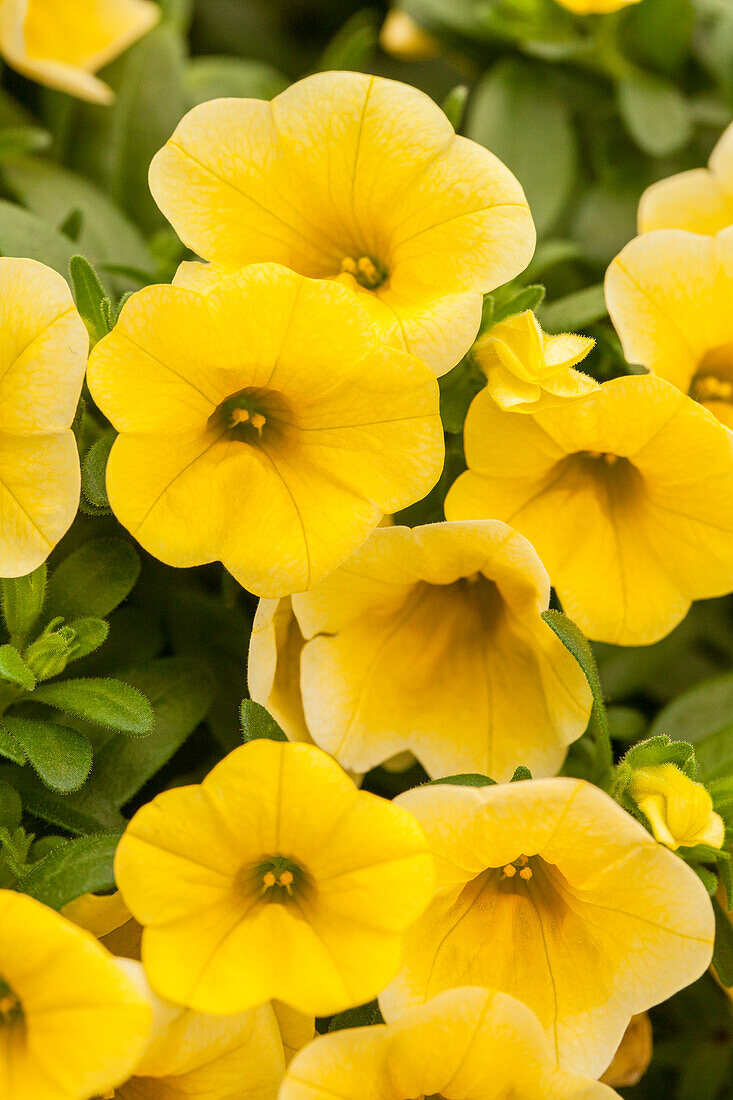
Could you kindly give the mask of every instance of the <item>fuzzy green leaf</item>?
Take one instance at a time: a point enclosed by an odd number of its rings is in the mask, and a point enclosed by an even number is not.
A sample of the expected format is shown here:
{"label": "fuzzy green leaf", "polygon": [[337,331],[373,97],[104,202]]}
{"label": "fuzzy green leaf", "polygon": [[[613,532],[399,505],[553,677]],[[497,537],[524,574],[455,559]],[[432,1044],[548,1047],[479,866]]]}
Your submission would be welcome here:
{"label": "fuzzy green leaf", "polygon": [[140,691],[128,684],[116,679],[80,678],[44,684],[36,689],[34,700],[102,726],[136,737],[145,737],[151,733],[154,725],[154,714],[150,703]]}
{"label": "fuzzy green leaf", "polygon": [[72,901],[86,893],[109,891],[115,887],[113,861],[120,834],[115,833],[85,837],[72,840],[50,852],[26,875],[22,882],[23,891],[52,908],[59,910]]}
{"label": "fuzzy green leaf", "polygon": [[125,599],[137,581],[140,569],[140,559],[132,545],[122,538],[107,537],[89,541],[73,552],[52,572],[48,587],[47,614],[71,620],[88,616],[104,618]]}
{"label": "fuzzy green leaf", "polygon": [[22,639],[31,631],[43,608],[46,595],[47,569],[45,564],[26,576],[2,580],[2,611],[4,620],[10,635]]}
{"label": "fuzzy green leaf", "polygon": [[5,715],[0,721],[1,727],[23,748],[28,760],[44,784],[57,793],[68,793],[79,789],[89,776],[92,762],[92,748],[86,737],[75,729],[50,721]]}
{"label": "fuzzy green leaf", "polygon": [[289,739],[276,721],[263,706],[249,699],[244,699],[240,705],[240,718],[244,743],[258,739],[267,739],[284,742]]}
{"label": "fuzzy green leaf", "polygon": [[108,319],[108,311],[102,304],[110,301],[92,265],[82,255],[75,255],[70,260],[69,271],[77,308],[88,330],[92,345],[102,339],[111,329]]}
{"label": "fuzzy green leaf", "polygon": [[20,686],[27,691],[32,691],[36,684],[36,678],[32,670],[28,666],[21,655],[14,646],[6,644],[0,646],[0,678]]}

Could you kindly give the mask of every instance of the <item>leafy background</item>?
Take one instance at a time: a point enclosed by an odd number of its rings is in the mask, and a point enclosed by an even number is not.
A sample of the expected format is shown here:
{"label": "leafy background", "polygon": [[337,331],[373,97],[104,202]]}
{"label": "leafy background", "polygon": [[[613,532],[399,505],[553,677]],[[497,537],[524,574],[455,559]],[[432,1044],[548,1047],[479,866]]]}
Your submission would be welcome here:
{"label": "leafy background", "polygon": [[[594,335],[598,346],[584,365],[601,380],[630,371],[606,315],[601,285],[607,263],[634,234],[637,201],[648,183],[704,162],[733,113],[733,3],[729,0],[644,0],[615,15],[577,19],[553,0],[399,0],[399,5],[435,38],[436,57],[407,61],[388,56],[378,42],[387,4],[333,0],[162,0],[162,23],[102,74],[118,93],[113,107],[90,106],[41,88],[5,69],[0,86],[0,254],[35,257],[68,276],[71,257],[82,255],[95,267],[102,287],[78,260],[73,284],[104,332],[125,294],[153,281],[168,281],[187,253],[154,205],[147,187],[148,164],[188,108],[213,96],[271,96],[306,73],[335,67],[368,71],[414,83],[446,107],[464,134],[491,148],[514,170],[527,191],[539,232],[538,252],[527,273],[487,301],[486,325],[511,304],[512,311],[533,304],[548,331],[579,330]],[[86,395],[75,425],[84,464],[82,513],[44,570],[24,582],[3,582],[4,637],[0,657],[0,885],[15,885],[59,907],[86,889],[111,889],[111,853],[124,822],[141,802],[166,786],[200,779],[217,759],[241,741],[240,703],[246,692],[244,667],[255,602],[219,566],[178,572],[142,554],[108,512],[103,480],[112,431]],[[701,779],[721,782],[724,797],[733,764],[733,604],[730,599],[699,603],[668,639],[640,650],[595,645],[617,755],[651,733],[693,742]],[[642,1082],[623,1095],[703,1100],[733,1096],[733,1019],[730,1000],[708,976],[654,1012],[655,1060]],[[411,524],[440,518],[446,488],[463,467],[461,432],[465,411],[480,382],[469,357],[440,382],[449,456],[437,490],[400,517]],[[401,775],[377,768],[365,786],[388,796],[425,778],[418,766]],[[568,760],[568,773],[586,774],[585,739]]]}

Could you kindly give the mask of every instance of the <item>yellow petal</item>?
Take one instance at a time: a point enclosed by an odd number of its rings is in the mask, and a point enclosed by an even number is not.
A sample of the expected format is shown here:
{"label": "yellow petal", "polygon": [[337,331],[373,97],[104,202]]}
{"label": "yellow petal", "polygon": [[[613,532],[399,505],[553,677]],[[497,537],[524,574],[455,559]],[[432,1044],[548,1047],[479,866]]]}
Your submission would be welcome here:
{"label": "yellow petal", "polygon": [[647,188],[640,201],[638,219],[640,234],[659,229],[682,229],[697,233],[713,235],[733,223],[733,126],[729,126],[719,140],[709,160],[709,167],[687,171],[659,181]]}
{"label": "yellow petal", "polygon": [[253,623],[249,649],[247,672],[250,697],[268,710],[292,741],[312,741],[305,721],[300,690],[300,659],[304,640],[293,611],[291,599],[277,600],[260,600]]}

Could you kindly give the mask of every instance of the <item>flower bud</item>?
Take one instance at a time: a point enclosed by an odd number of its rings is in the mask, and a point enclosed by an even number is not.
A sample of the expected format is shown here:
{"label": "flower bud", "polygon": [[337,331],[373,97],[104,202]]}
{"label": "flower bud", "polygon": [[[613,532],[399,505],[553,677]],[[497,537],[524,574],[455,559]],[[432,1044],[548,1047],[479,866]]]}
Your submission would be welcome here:
{"label": "flower bud", "polygon": [[649,822],[654,836],[661,843],[674,850],[681,846],[690,847],[700,844],[720,848],[724,842],[725,826],[721,816],[714,811],[711,797],[703,785],[691,779],[672,763],[635,769],[629,785],[629,793]]}
{"label": "flower bud", "polygon": [[71,626],[59,625],[64,621],[59,618],[51,621],[40,636],[27,647],[24,654],[24,659],[33,672],[38,681],[45,680],[60,674],[65,669],[72,651],[75,640],[75,632]]}

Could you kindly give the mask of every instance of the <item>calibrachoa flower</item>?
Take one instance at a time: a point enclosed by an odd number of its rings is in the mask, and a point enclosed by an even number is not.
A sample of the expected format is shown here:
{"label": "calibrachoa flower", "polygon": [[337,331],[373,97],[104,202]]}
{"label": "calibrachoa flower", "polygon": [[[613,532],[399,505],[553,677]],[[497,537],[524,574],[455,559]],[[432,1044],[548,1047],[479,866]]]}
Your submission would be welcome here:
{"label": "calibrachoa flower", "polygon": [[444,452],[436,381],[426,366],[404,352],[377,345],[367,313],[344,287],[304,278],[274,264],[256,265],[223,280],[206,294],[176,286],[151,286],[128,301],[113,332],[97,344],[90,359],[88,379],[95,400],[120,433],[111,453],[106,475],[110,502],[119,519],[147,550],[170,565],[188,566],[220,559],[241,584],[260,595],[281,596],[314,584],[349,555],[386,514],[424,496],[439,475]]}
{"label": "calibrachoa flower", "polygon": [[702,845],[718,848],[722,847],[725,837],[725,825],[721,816],[714,811],[712,799],[704,785],[691,779],[672,763],[634,769],[628,788],[628,793],[647,819],[657,840],[673,850],[681,846],[691,847]]}
{"label": "calibrachoa flower", "polygon": [[733,124],[723,133],[709,159],[708,167],[689,170],[654,183],[644,192],[640,201],[638,215],[639,233],[660,229],[681,229],[703,234],[715,234],[733,223]]}
{"label": "calibrachoa flower", "polygon": [[648,1013],[644,1012],[633,1016],[625,1032],[621,1042],[609,1066],[600,1079],[613,1087],[629,1087],[638,1084],[651,1062],[653,1051],[653,1041],[652,1026]]}
{"label": "calibrachoa flower", "polygon": [[450,520],[494,516],[516,527],[533,543],[569,616],[592,638],[624,645],[649,644],[661,638],[683,619],[692,600],[722,595],[733,590],[733,455],[730,435],[710,413],[660,378],[627,376],[608,381],[586,399],[530,416],[501,411],[484,391],[473,400],[464,428],[468,470],[453,484],[444,506]]}
{"label": "calibrachoa flower", "polygon": [[531,257],[536,236],[523,190],[508,169],[486,149],[456,134],[444,114],[424,93],[401,83],[353,72],[318,73],[296,83],[269,102],[251,99],[219,99],[202,104],[187,114],[151,165],[150,184],[155,199],[184,242],[201,257],[231,270],[261,260],[279,262],[306,276],[339,281],[358,294],[383,339],[422,358],[439,375],[451,368],[470,347],[480,323],[482,295],[521,273]]}
{"label": "calibrachoa flower", "polygon": [[433,889],[432,863],[422,831],[410,813],[356,787],[336,763],[316,747],[259,740],[235,750],[219,763],[201,784],[163,792],[134,816],[119,844],[115,865],[117,883],[132,913],[143,926],[142,957],[151,985],[160,996],[203,1012],[237,1013],[275,998],[307,1014],[326,1015],[371,1000],[398,971],[404,930],[423,912]]}
{"label": "calibrachoa flower", "polygon": [[282,1085],[278,1100],[402,1100],[406,1097],[446,1098],[453,1100],[501,1100],[504,1096],[519,1100],[609,1100],[618,1095],[607,1086],[558,1068],[550,1045],[537,1018],[526,1005],[503,993],[476,988],[459,988],[443,993],[386,1025],[338,1031],[319,1038],[295,1058]]}
{"label": "calibrachoa flower", "polygon": [[88,933],[27,895],[0,889],[0,1094],[4,1100],[86,1100],[93,1095],[104,1094],[129,1076],[144,1049],[152,1023],[152,1013],[147,999],[140,995],[131,981],[121,972],[108,952]]}
{"label": "calibrachoa flower", "polygon": [[425,1002],[445,989],[468,984],[504,991],[528,1004],[537,1014],[561,1066],[596,1078],[608,1065],[632,1016],[663,1000],[701,976],[711,961],[715,919],[708,894],[695,873],[598,788],[579,779],[539,779],[480,788],[445,784],[426,786],[399,795],[398,803],[414,812],[424,827],[436,859],[438,889],[431,906],[407,934],[403,970],[379,999],[385,1018],[392,1019],[411,1006]]}
{"label": "calibrachoa flower", "polygon": [[296,738],[302,736],[296,694],[299,677],[307,729],[315,741],[349,769],[362,772],[409,748],[432,776],[474,771],[507,780],[520,763],[546,775],[557,772],[569,743],[583,734],[591,711],[591,694],[581,669],[540,616],[549,604],[549,576],[528,541],[500,521],[438,523],[411,529],[403,527],[379,528],[349,561],[310,592],[292,599],[297,625],[284,607],[273,614],[274,631],[262,629],[262,614],[252,639],[249,668],[251,694],[264,704],[276,697],[278,716],[288,718],[287,733]]}
{"label": "calibrachoa flower", "polygon": [[26,575],[43,563],[70,525],[78,508],[80,489],[79,455],[71,426],[83,383],[89,339],[64,278],[49,268],[31,259],[0,258],[0,329],[3,338],[0,353],[0,573],[7,578]]}
{"label": "calibrachoa flower", "polygon": [[605,14],[618,11],[632,4],[640,2],[640,0],[556,0],[559,4],[573,12],[581,15],[594,14]]}
{"label": "calibrachoa flower", "polygon": [[0,53],[10,66],[35,81],[83,99],[101,103],[111,102],[113,94],[109,87],[93,75],[151,29],[160,17],[160,8],[149,0],[19,0],[2,0],[0,7]]}
{"label": "calibrachoa flower", "polygon": [[733,227],[711,237],[678,230],[660,230],[646,234],[631,241],[611,264],[606,275],[606,298],[611,318],[617,330],[627,359],[648,368],[700,402],[728,427],[733,429]]}
{"label": "calibrachoa flower", "polygon": [[158,1100],[162,1097],[204,1097],[208,1100],[274,1100],[285,1071],[286,1059],[275,1013],[269,1003],[237,1015],[211,1016],[173,1005],[157,998],[148,985],[141,964],[121,959],[118,964],[153,1005],[154,1023],[149,1043],[129,1080],[114,1092],[115,1100]]}
{"label": "calibrachoa flower", "polygon": [[532,311],[526,311],[500,322],[475,344],[472,355],[487,377],[488,393],[501,408],[518,412],[536,412],[586,395],[599,386],[589,375],[573,369],[592,349],[595,342],[589,338],[572,334],[546,335]]}

